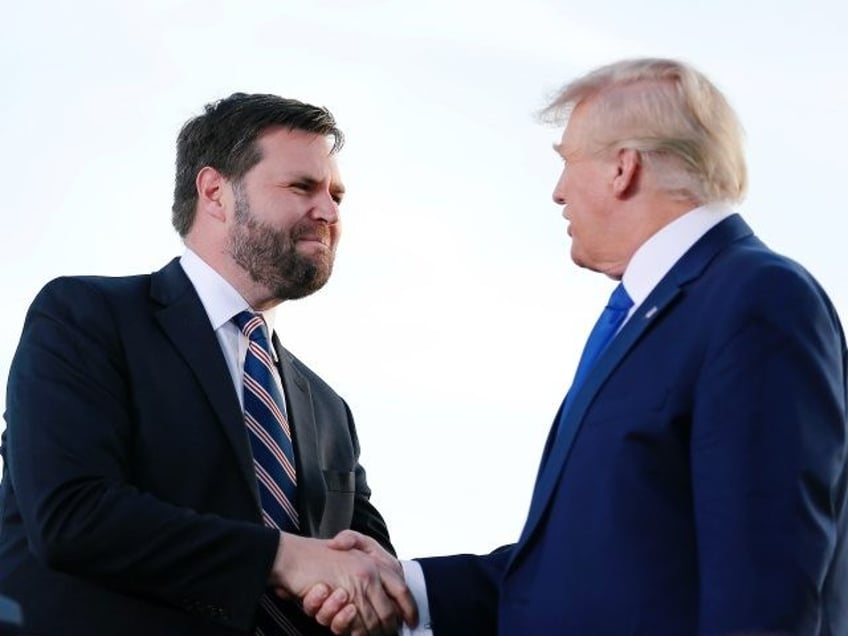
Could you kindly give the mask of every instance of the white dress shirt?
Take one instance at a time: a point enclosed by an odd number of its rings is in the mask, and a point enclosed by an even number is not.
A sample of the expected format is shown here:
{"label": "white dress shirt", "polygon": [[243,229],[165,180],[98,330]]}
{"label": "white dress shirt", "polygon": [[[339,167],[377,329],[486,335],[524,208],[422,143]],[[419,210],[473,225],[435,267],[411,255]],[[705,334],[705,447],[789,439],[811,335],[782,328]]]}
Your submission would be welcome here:
{"label": "white dress shirt", "polygon": [[[626,319],[625,324],[662,279],[688,250],[713,227],[734,212],[729,206],[722,204],[711,204],[693,209],[668,224],[643,243],[632,256],[622,277],[622,283],[633,301],[633,305]],[[402,636],[432,636],[425,580],[421,566],[415,561],[402,561],[405,579],[419,608],[419,627],[413,630],[403,627]]]}
{"label": "white dress shirt", "polygon": [[[236,393],[243,408],[243,369],[249,340],[231,318],[245,310],[252,310],[247,302],[221,275],[188,247],[180,259],[180,264],[194,287],[205,309],[226,361]],[[275,308],[261,312],[269,329],[269,344],[271,340],[276,312]],[[285,395],[276,366],[273,375],[285,403]],[[277,362],[277,354],[272,345],[271,354]]]}
{"label": "white dress shirt", "polygon": [[634,303],[628,315],[628,320],[663,278],[683,255],[703,236],[714,226],[735,212],[729,207],[722,204],[711,204],[691,210],[662,228],[638,248],[631,258],[622,278],[622,283]]}

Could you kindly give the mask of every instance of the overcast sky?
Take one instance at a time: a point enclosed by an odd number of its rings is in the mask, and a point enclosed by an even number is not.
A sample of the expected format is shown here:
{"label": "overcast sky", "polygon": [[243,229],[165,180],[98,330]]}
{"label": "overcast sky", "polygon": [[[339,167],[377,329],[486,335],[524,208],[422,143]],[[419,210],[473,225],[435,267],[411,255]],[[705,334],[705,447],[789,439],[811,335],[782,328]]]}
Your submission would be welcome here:
{"label": "overcast sky", "polygon": [[653,55],[683,58],[704,71],[723,89],[746,126],[751,190],[740,210],[765,242],[802,262],[823,283],[844,318],[848,315],[848,277],[845,273],[845,160],[848,102],[848,13],[842,0],[732,2],[523,0],[519,2],[328,0],[259,2],[149,0],[131,3],[89,0],[5,2],[1,30],[0,173],[5,181],[0,263],[5,309],[0,318],[0,380],[4,386],[27,306],[45,281],[62,274],[153,272],[183,250],[169,222],[175,133],[204,103],[237,91],[277,93],[330,107],[348,137],[339,161],[348,192],[342,210],[344,230],[333,280],[313,297],[283,305],[276,326],[285,345],[326,379],[352,405],[372,489],[402,557],[460,551],[485,551],[516,539],[523,525],[543,441],[574,371],[581,346],[614,283],[571,264],[565,224],[550,197],[561,164],[550,147],[561,132],[538,124],[532,114],[569,78],[621,57]]}

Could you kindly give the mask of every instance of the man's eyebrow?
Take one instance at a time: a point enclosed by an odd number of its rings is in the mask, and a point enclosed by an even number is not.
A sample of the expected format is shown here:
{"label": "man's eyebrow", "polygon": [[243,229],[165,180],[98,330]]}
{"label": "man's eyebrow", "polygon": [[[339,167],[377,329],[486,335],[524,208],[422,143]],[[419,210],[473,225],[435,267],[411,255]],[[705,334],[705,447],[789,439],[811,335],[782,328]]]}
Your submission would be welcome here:
{"label": "man's eyebrow", "polygon": [[319,181],[313,177],[305,173],[292,173],[287,176],[288,180],[295,182],[302,183],[311,187],[319,183]]}
{"label": "man's eyebrow", "polygon": [[[289,176],[289,180],[293,183],[298,183],[310,189],[314,189],[320,186],[324,179],[317,179],[314,177],[304,173],[295,173]],[[346,191],[345,186],[342,184],[331,183],[329,188],[332,193],[337,196],[343,195]]]}
{"label": "man's eyebrow", "polygon": [[562,143],[558,143],[554,142],[556,143],[552,143],[552,147],[555,152],[561,156],[565,156],[564,148]]}

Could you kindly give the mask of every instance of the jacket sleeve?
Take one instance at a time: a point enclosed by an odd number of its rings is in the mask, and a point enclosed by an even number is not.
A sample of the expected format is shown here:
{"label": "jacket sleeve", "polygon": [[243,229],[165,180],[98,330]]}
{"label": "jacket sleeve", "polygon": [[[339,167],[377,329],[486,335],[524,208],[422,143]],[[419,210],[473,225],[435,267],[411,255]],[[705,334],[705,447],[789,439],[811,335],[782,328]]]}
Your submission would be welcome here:
{"label": "jacket sleeve", "polygon": [[243,630],[251,624],[257,601],[264,590],[278,544],[278,533],[257,524],[202,513],[161,500],[132,486],[131,456],[134,438],[129,381],[115,319],[100,289],[81,279],[59,279],[47,285],[31,305],[10,373],[7,397],[7,462],[31,552],[47,567],[92,580],[110,588],[204,614],[217,621]]}
{"label": "jacket sleeve", "polygon": [[480,636],[494,636],[497,632],[498,607],[500,583],[512,553],[513,545],[506,545],[487,555],[464,554],[416,559],[420,564],[424,573],[432,628],[434,636],[464,636],[471,633]]}
{"label": "jacket sleeve", "polygon": [[691,464],[700,578],[700,634],[718,634],[768,630],[802,634],[819,633],[819,626],[830,622],[826,612],[835,605],[822,599],[831,569],[847,565],[834,557],[840,535],[844,536],[846,517],[846,401],[845,344],[835,313],[820,288],[799,268],[781,264],[750,273],[710,320],[723,324],[709,344],[696,393],[691,435]]}

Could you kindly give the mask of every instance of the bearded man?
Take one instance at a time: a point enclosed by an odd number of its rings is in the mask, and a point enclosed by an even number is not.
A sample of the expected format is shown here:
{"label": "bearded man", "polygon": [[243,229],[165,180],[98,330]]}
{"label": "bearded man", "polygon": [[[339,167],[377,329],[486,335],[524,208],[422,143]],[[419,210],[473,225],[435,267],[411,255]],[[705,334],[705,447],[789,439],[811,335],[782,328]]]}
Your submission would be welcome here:
{"label": "bearded man", "polygon": [[362,631],[394,632],[402,619],[414,624],[416,610],[402,578],[359,553],[331,550],[324,540],[345,529],[358,530],[392,552],[385,521],[371,503],[352,416],[345,401],[283,346],[273,328],[275,308],[283,301],[301,298],[321,288],[330,276],[340,232],[339,208],[345,191],[334,158],[344,139],[328,110],[277,96],[236,94],[205,107],[205,113],[186,122],[178,137],[173,223],[186,245],[185,253],[154,274],[125,277],[64,277],[48,283],[32,303],[9,375],[0,508],[0,591],[22,604],[26,634],[158,636],[328,633],[302,613],[296,602],[318,581],[349,597]]}

